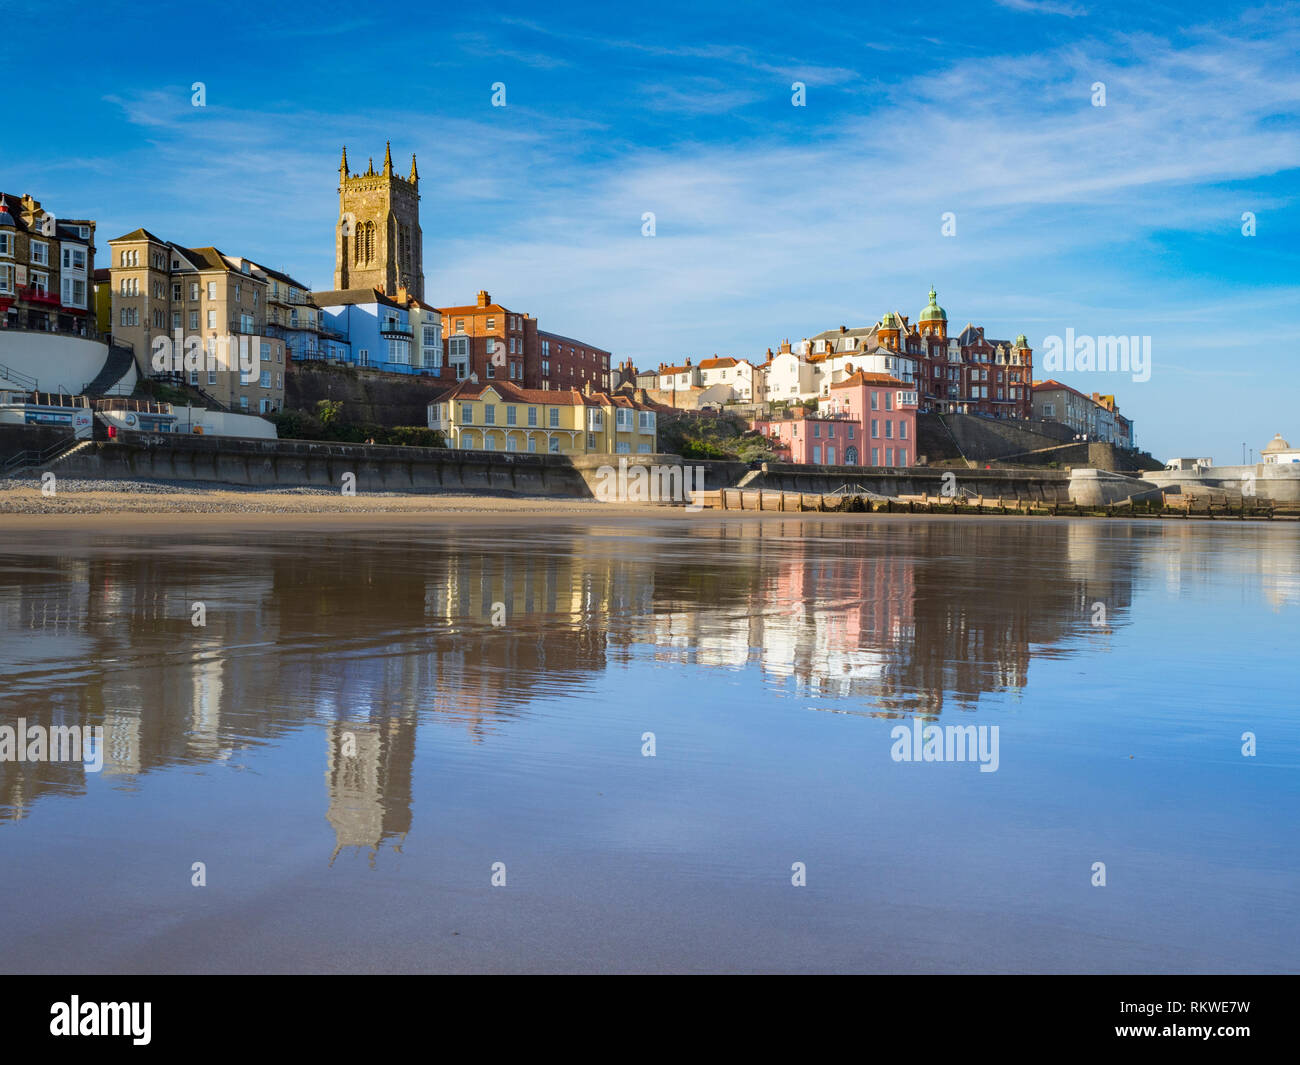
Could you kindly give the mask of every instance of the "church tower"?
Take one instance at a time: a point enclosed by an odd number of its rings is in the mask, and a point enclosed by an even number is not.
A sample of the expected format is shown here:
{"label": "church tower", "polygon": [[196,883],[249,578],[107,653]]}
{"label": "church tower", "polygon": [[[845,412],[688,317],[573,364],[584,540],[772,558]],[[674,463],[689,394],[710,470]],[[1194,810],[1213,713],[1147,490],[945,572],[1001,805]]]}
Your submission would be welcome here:
{"label": "church tower", "polygon": [[372,157],[364,174],[350,174],[345,146],[339,169],[339,217],[336,229],[336,257],[334,281],[335,289],[376,288],[388,296],[396,297],[400,286],[417,299],[423,301],[422,235],[419,223],[418,171],[414,154],[408,179],[394,173],[390,145],[387,146],[382,170],[376,173]]}

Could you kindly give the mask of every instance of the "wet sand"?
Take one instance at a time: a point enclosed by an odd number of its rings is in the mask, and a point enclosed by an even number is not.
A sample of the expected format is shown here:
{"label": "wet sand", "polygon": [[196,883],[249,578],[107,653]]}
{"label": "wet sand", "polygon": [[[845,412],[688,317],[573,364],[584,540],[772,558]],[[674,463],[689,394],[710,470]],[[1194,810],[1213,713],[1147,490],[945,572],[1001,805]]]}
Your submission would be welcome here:
{"label": "wet sand", "polygon": [[315,519],[344,520],[376,515],[400,518],[471,516],[581,517],[621,515],[635,517],[697,516],[683,507],[606,503],[591,499],[492,496],[463,493],[372,493],[344,496],[337,492],[308,489],[274,491],[225,487],[204,488],[165,482],[98,483],[88,487],[60,485],[56,495],[44,496],[35,482],[0,483],[0,527],[29,528],[64,524],[57,519],[68,518],[68,525],[83,525],[84,516],[150,517],[223,516],[310,516]]}

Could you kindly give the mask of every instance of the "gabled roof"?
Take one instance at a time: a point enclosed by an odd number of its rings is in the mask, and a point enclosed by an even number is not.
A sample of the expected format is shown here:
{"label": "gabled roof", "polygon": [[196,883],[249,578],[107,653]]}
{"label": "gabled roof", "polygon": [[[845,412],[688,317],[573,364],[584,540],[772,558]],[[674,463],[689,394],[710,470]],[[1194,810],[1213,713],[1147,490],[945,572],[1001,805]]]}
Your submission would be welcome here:
{"label": "gabled roof", "polygon": [[515,314],[497,303],[493,303],[485,306],[473,305],[467,305],[447,307],[442,309],[442,313],[447,315],[456,314],[467,315],[471,313],[486,313],[491,312],[505,314]]}
{"label": "gabled roof", "polygon": [[1036,392],[1039,391],[1052,391],[1063,390],[1071,393],[1089,403],[1093,402],[1090,397],[1067,385],[1054,379],[1049,379],[1042,381],[1036,381],[1032,383],[1032,390]]}
{"label": "gabled roof", "polygon": [[109,244],[128,241],[148,240],[160,244],[168,245],[168,242],[157,236],[144,228],[139,228],[120,237],[110,240]]}
{"label": "gabled roof", "polygon": [[490,388],[505,401],[526,404],[560,406],[617,406],[632,409],[649,409],[624,396],[611,396],[602,392],[583,393],[576,389],[552,390],[528,389],[500,380],[473,381],[467,378],[433,402],[453,401],[457,399],[478,399]]}
{"label": "gabled roof", "polygon": [[252,269],[263,273],[269,277],[302,290],[309,292],[311,287],[302,283],[289,275],[265,266],[252,260],[248,260]]}
{"label": "gabled roof", "polygon": [[957,336],[959,344],[963,346],[970,346],[983,343],[991,346],[994,343],[983,337],[980,331],[980,327],[976,327],[969,322]]}
{"label": "gabled roof", "polygon": [[375,288],[354,288],[343,290],[333,290],[311,293],[312,300],[319,307],[379,304],[396,309],[406,309],[399,303]]}
{"label": "gabled roof", "polygon": [[226,256],[213,246],[198,248],[186,248],[173,244],[172,247],[184,253],[196,269],[203,270],[219,269],[234,272],[240,272],[233,260]]}

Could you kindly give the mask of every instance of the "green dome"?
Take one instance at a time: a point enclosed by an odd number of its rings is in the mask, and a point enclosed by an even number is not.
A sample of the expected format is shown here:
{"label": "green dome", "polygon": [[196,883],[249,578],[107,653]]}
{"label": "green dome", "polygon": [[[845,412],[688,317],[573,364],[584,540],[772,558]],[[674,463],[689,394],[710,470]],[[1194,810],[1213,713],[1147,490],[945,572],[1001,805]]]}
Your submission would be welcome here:
{"label": "green dome", "polygon": [[1018,335],[1015,342],[1015,346],[1018,348],[1027,348],[1028,346],[1027,337],[1023,334]]}
{"label": "green dome", "polygon": [[929,302],[927,306],[921,313],[919,319],[922,322],[933,321],[947,321],[946,314],[943,308],[937,304],[937,296],[936,291],[932,288],[929,293]]}
{"label": "green dome", "polygon": [[899,329],[899,323],[897,318],[893,312],[887,312],[885,316],[882,318],[880,328],[885,329]]}

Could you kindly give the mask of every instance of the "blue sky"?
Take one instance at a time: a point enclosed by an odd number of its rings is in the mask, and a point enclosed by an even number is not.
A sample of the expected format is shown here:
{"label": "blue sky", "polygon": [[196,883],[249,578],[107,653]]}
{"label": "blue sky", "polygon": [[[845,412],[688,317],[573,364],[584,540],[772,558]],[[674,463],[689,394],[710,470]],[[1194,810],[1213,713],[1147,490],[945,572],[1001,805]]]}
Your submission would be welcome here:
{"label": "blue sky", "polygon": [[[889,309],[917,315],[933,282],[955,328],[971,321],[1006,339],[1024,331],[1039,352],[1047,335],[1150,335],[1154,366],[1147,382],[1110,374],[1054,374],[1084,392],[1112,392],[1157,457],[1192,454],[1233,462],[1280,431],[1295,444],[1300,432],[1297,191],[1300,187],[1300,5],[1099,4],[1086,0],[985,0],[846,12],[844,4],[513,5],[375,8],[326,1],[300,11],[274,4],[238,18],[201,5],[45,5],[46,26],[67,26],[86,47],[55,55],[14,33],[0,43],[8,84],[32,88],[2,137],[0,189],[32,193],[58,215],[97,218],[104,241],[142,225],[169,239],[260,259],[317,288],[331,288],[338,152],[346,142],[354,170],[391,141],[399,167],[419,154],[427,299],[441,305],[469,302],[480,287],[554,331],[582,338],[646,365],[715,353],[755,358],[784,338],[872,322]],[[207,107],[190,106],[192,82],[207,84]],[[0,0],[11,25],[24,25],[21,5]],[[492,83],[505,82],[507,107],[491,107]],[[807,107],[792,107],[792,82],[805,82]],[[943,213],[956,214],[956,236],[941,236]],[[641,236],[645,211],[656,214],[656,236]],[[1106,84],[1106,107],[1091,105],[1096,81]],[[1256,236],[1241,234],[1245,211],[1256,214]]]}

